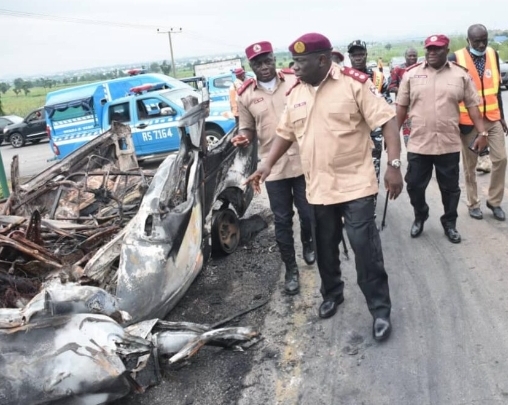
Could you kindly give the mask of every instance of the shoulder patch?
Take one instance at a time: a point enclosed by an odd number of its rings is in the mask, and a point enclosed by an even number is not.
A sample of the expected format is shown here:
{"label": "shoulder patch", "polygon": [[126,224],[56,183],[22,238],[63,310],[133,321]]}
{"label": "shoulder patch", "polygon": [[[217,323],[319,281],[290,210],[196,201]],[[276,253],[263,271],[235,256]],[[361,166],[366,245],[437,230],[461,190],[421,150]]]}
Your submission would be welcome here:
{"label": "shoulder patch", "polygon": [[299,77],[296,81],[286,93],[286,96],[290,96],[289,95],[295,87],[301,83]]}
{"label": "shoulder patch", "polygon": [[424,62],[421,62],[414,64],[407,68],[406,71],[406,72],[411,70],[418,66],[422,65],[423,63]]}
{"label": "shoulder patch", "polygon": [[450,63],[454,65],[459,67],[465,71],[468,72],[468,69],[465,67],[459,64],[455,61],[450,61]]}
{"label": "shoulder patch", "polygon": [[362,83],[364,83],[369,79],[369,75],[353,68],[343,68],[340,70],[342,74],[346,75]]}
{"label": "shoulder patch", "polygon": [[250,78],[246,80],[245,80],[241,87],[237,90],[237,94],[240,95],[252,84],[256,81],[254,80],[256,79]]}

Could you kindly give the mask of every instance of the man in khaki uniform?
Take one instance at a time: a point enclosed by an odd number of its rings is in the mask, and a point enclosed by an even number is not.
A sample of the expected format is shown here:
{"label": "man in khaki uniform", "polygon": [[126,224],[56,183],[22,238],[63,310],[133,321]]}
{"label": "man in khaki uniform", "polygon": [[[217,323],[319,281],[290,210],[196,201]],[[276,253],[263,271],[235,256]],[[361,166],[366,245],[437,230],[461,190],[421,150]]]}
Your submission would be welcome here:
{"label": "man in khaki uniform", "polygon": [[461,243],[461,237],[456,229],[457,211],[460,196],[459,177],[459,167],[461,144],[459,125],[459,102],[464,103],[480,135],[472,146],[475,151],[482,151],[487,144],[483,122],[478,106],[480,102],[476,88],[466,69],[447,60],[449,39],[443,35],[434,35],[425,39],[426,61],[410,67],[403,76],[397,95],[397,116],[399,129],[405,119],[409,108],[409,118],[411,122],[411,135],[408,142],[408,166],[405,179],[410,200],[414,209],[415,219],[410,232],[412,237],[417,237],[423,232],[424,223],[429,217],[429,208],[425,199],[425,192],[432,176],[433,166],[436,170],[436,177],[441,193],[444,211],[441,221],[446,236],[453,243]]}
{"label": "man in khaki uniform", "polygon": [[[262,160],[266,158],[275,137],[276,126],[285,107],[287,91],[292,87],[296,80],[294,73],[291,69],[276,70],[276,60],[270,42],[261,41],[246,48],[246,56],[257,79],[249,78],[237,92],[240,122],[239,134],[231,140],[236,146],[245,146],[256,139],[259,143],[259,154]],[[274,218],[276,239],[286,269],[285,282],[285,292],[291,295],[299,292],[299,276],[295,253],[293,233],[293,203],[298,210],[300,219],[301,237],[303,248],[303,257],[307,264],[314,264],[315,258],[312,237],[311,216],[310,209],[305,194],[305,181],[300,162],[298,145],[294,144],[274,167],[271,174],[267,179],[266,186]]]}
{"label": "man in khaki uniform", "polygon": [[237,126],[239,122],[239,117],[237,101],[237,93],[238,89],[242,86],[246,78],[246,74],[244,68],[236,68],[233,72],[236,78],[232,85],[230,87],[229,92],[231,111],[235,118]]}
{"label": "man in khaki uniform", "polygon": [[343,68],[331,61],[332,48],[329,40],[321,34],[311,33],[302,36],[289,46],[295,63],[293,68],[299,80],[288,95],[286,108],[277,129],[277,136],[264,163],[249,179],[258,191],[260,183],[267,177],[278,160],[295,142],[299,144],[303,171],[307,185],[307,198],[314,212],[317,261],[322,282],[321,287],[323,302],[319,309],[319,317],[326,318],[333,316],[344,299],[338,248],[342,232],[342,217],[355,256],[358,283],[364,295],[373,318],[373,337],[379,341],[387,338],[391,330],[390,314],[391,308],[387,274],[384,267],[381,243],[374,217],[374,197],[378,191],[378,184],[371,156],[371,130],[381,126],[386,140],[389,165],[385,174],[385,186],[391,198],[397,198],[403,185],[400,169],[400,142],[393,109],[388,105],[366,74],[351,68]]}

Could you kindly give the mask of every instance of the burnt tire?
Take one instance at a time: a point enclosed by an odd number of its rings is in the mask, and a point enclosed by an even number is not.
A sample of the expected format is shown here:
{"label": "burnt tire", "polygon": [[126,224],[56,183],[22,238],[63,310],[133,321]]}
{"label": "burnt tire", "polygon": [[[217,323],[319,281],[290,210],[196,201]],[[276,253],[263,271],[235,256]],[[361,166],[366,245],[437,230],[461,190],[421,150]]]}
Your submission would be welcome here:
{"label": "burnt tire", "polygon": [[23,146],[24,146],[26,141],[24,136],[22,134],[18,133],[14,133],[10,135],[9,140],[9,141],[14,148],[19,148]]}
{"label": "burnt tire", "polygon": [[240,242],[240,222],[235,212],[229,208],[227,209],[219,210],[213,215],[212,222],[211,237],[212,235],[212,251],[215,253],[231,254],[236,250]]}
{"label": "burnt tire", "polygon": [[205,129],[205,131],[207,143],[208,148],[210,148],[217,143],[223,138],[224,134],[214,129]]}

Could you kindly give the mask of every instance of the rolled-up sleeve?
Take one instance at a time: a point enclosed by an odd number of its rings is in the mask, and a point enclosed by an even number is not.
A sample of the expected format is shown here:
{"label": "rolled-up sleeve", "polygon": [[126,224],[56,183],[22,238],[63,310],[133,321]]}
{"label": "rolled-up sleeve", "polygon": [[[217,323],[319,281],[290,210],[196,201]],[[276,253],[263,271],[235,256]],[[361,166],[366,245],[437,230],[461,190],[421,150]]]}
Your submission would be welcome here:
{"label": "rolled-up sleeve", "polygon": [[481,101],[476,87],[472,78],[468,74],[464,79],[465,84],[464,89],[464,104],[466,108],[474,107],[480,105]]}
{"label": "rolled-up sleeve", "polygon": [[405,107],[409,106],[410,102],[410,92],[409,79],[409,75],[405,74],[402,78],[397,95],[396,102],[399,105]]}
{"label": "rolled-up sleeve", "polygon": [[295,136],[293,124],[290,119],[290,116],[287,105],[279,121],[276,131],[276,135],[288,141],[293,142],[297,141]]}
{"label": "rolled-up sleeve", "polygon": [[256,130],[256,126],[255,119],[243,102],[242,97],[237,97],[237,103],[239,119],[239,130],[245,129],[249,130],[254,131]]}
{"label": "rolled-up sleeve", "polygon": [[370,79],[363,83],[356,82],[355,85],[361,86],[360,91],[356,91],[356,101],[366,122],[372,130],[381,126],[395,116],[395,112],[386,101],[376,88]]}

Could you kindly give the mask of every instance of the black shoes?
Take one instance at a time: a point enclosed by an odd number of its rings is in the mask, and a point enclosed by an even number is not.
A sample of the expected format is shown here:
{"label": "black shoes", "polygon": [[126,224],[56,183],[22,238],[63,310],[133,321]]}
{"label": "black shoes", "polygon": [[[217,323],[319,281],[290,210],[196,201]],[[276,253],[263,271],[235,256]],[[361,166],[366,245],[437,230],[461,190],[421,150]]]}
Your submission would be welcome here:
{"label": "black shoes", "polygon": [[487,203],[487,208],[491,209],[493,213],[495,219],[499,220],[500,221],[505,221],[505,214],[501,207],[497,206],[497,207],[492,206],[488,201]]}
{"label": "black shoes", "polygon": [[452,227],[447,227],[449,228],[445,228],[444,231],[445,234],[451,242],[456,244],[461,242],[461,237],[457,230],[456,229]]}
{"label": "black shoes", "polygon": [[332,299],[325,299],[320,306],[319,311],[319,317],[324,319],[332,317],[337,311],[338,306],[344,301],[344,296],[342,295],[335,299],[331,298]]}
{"label": "black shoes", "polygon": [[424,219],[420,219],[416,218],[415,219],[412,225],[410,235],[411,233],[411,237],[415,238],[419,236],[423,231],[424,227],[424,223],[428,217]]}
{"label": "black shoes", "polygon": [[373,324],[373,336],[376,341],[381,341],[386,340],[389,336],[391,332],[392,328],[390,318],[384,318],[378,317],[380,318],[375,318]]}
{"label": "black shoes", "polygon": [[307,241],[302,241],[303,248],[303,252],[302,252],[304,260],[305,261],[307,265],[311,265],[315,263],[316,258],[312,239],[311,239]]}
{"label": "black shoes", "polygon": [[481,210],[479,209],[481,208],[469,208],[469,213],[470,217],[471,217],[475,219],[479,220],[483,219],[483,215]]}
{"label": "black shoes", "polygon": [[295,295],[299,293],[299,273],[298,268],[296,264],[289,266],[286,265],[286,269],[284,289],[286,294],[291,295]]}

